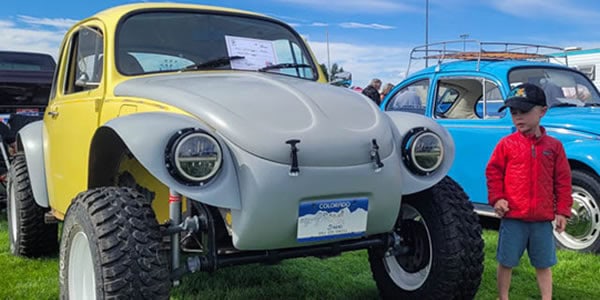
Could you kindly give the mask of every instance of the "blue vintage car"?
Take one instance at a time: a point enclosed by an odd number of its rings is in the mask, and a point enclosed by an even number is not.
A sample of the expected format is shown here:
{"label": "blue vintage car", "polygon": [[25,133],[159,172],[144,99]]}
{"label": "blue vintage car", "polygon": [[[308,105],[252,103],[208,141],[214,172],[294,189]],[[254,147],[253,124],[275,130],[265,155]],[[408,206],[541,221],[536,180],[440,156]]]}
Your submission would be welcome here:
{"label": "blue vintage car", "polygon": [[[573,198],[572,216],[564,233],[555,235],[558,245],[565,248],[587,252],[600,252],[600,94],[588,77],[575,69],[549,61],[537,45],[485,43],[477,42],[475,51],[465,51],[463,44],[459,44],[459,49],[452,50],[451,43],[441,43],[415,48],[411,54],[411,58],[436,59],[432,65],[408,76],[391,91],[381,104],[382,109],[388,111],[406,111],[425,115],[434,119],[449,130],[456,144],[456,157],[449,175],[461,185],[470,197],[480,215],[495,216],[493,209],[487,203],[487,192],[485,174],[485,167],[495,146],[500,139],[516,130],[512,123],[510,114],[497,112],[513,86],[526,82],[538,85],[545,90],[549,109],[542,122],[548,133],[562,141],[572,170]],[[500,50],[485,51],[485,46],[502,46]],[[556,48],[548,47],[552,51],[556,52]]]}

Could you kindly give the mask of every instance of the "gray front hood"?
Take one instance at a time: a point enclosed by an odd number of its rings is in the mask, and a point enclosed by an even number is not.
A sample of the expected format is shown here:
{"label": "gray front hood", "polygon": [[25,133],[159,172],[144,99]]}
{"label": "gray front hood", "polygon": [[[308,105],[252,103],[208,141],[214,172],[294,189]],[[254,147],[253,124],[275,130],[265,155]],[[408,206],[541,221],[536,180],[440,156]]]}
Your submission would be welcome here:
{"label": "gray front hood", "polygon": [[376,139],[379,146],[379,154],[383,159],[392,152],[393,137],[389,122],[369,99],[351,90],[280,75],[237,71],[213,73],[190,73],[174,75],[162,75],[133,79],[119,84],[114,91],[116,96],[145,98],[155,100],[177,107],[194,115],[217,131],[223,137],[249,152],[269,160],[284,163],[290,163],[290,146],[284,143],[291,139],[300,139],[298,157],[300,166],[331,166],[354,165],[370,162],[371,139]]}

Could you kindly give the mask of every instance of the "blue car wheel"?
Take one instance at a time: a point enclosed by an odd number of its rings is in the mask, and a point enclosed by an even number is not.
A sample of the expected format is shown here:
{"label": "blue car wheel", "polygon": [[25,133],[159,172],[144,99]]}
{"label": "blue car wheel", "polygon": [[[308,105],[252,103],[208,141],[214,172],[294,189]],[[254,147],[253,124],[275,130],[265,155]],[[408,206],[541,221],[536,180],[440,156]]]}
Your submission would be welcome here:
{"label": "blue car wheel", "polygon": [[563,233],[559,234],[555,232],[555,237],[559,247],[585,252],[600,252],[600,182],[595,176],[580,170],[572,170],[572,177],[573,189],[572,194],[574,202],[571,211],[572,215]]}

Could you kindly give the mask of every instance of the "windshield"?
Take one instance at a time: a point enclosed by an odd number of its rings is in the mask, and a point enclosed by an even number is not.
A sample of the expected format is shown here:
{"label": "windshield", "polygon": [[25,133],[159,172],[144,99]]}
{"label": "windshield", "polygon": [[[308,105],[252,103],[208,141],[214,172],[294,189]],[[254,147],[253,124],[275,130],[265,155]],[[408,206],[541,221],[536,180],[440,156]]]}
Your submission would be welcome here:
{"label": "windshield", "polygon": [[551,107],[576,106],[600,106],[600,96],[594,85],[583,75],[569,69],[547,68],[521,68],[512,71],[509,75],[511,89],[516,86],[522,83],[533,83],[543,88],[545,92],[548,106]]}
{"label": "windshield", "polygon": [[[124,75],[135,75],[159,72],[201,70],[232,70],[261,71],[280,74],[313,80],[317,79],[316,68],[301,38],[294,32],[279,23],[259,18],[201,12],[178,11],[180,12],[148,12],[136,14],[129,17],[121,24],[117,35],[116,59],[118,70]],[[278,66],[273,68],[265,67]]]}

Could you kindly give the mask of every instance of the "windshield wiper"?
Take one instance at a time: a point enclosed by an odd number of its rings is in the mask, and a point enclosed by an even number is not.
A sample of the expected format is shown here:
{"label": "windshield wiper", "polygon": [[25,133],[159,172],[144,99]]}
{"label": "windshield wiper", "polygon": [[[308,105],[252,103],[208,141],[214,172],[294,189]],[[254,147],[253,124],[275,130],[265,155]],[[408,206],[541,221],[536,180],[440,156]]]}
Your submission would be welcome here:
{"label": "windshield wiper", "polygon": [[585,103],[585,105],[583,106],[588,107],[596,107],[600,106],[600,103],[591,102],[589,103]]}
{"label": "windshield wiper", "polygon": [[222,57],[211,60],[201,63],[189,65],[179,70],[181,71],[196,70],[212,68],[223,66],[229,64],[233,60],[242,59],[246,58],[243,56],[224,56],[226,57]]}
{"label": "windshield wiper", "polygon": [[257,71],[262,72],[266,72],[264,71],[275,69],[294,68],[312,68],[312,66],[307,64],[286,63],[285,63],[279,63],[281,64],[277,64],[264,67],[257,70]]}

